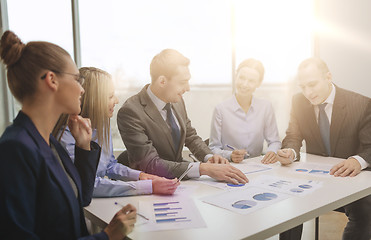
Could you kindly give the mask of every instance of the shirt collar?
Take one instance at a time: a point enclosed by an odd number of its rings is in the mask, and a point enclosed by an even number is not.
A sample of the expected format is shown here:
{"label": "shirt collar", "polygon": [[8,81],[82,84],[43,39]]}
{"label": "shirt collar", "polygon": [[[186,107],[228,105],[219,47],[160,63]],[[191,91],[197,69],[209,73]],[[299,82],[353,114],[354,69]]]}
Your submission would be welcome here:
{"label": "shirt collar", "polygon": [[[234,95],[233,99],[234,99],[233,103],[232,108],[235,112],[239,110],[243,111],[244,113],[244,111],[239,104],[237,100],[236,95]],[[254,96],[252,96],[251,105],[249,110],[250,112],[250,108],[252,112],[253,110],[256,107],[253,107],[257,104],[256,103]]]}
{"label": "shirt collar", "polygon": [[332,87],[332,89],[329,96],[328,97],[323,103],[331,104],[331,106],[334,102],[336,90],[334,85],[335,84],[331,83]]}
{"label": "shirt collar", "polygon": [[161,111],[162,111],[166,104],[166,103],[159,98],[152,92],[150,88],[151,86],[150,84],[147,89],[147,93],[152,101],[155,105],[158,110]]}

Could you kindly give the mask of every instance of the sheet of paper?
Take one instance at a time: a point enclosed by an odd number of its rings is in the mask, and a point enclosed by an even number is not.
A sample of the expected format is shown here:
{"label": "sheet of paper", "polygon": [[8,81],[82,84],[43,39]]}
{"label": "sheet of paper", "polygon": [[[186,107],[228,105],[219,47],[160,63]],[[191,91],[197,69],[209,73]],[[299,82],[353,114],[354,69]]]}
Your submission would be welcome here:
{"label": "sheet of paper", "polygon": [[200,200],[210,204],[241,214],[247,214],[253,212],[257,210],[281,201],[290,197],[290,195],[283,193],[268,190],[261,188],[254,187],[250,187],[244,189],[232,191],[225,192],[210,196],[205,197]]}
{"label": "sheet of paper", "polygon": [[260,163],[252,162],[247,162],[245,163],[241,163],[237,164],[235,163],[231,163],[232,165],[240,170],[246,175],[259,172],[267,171],[273,169],[273,167],[272,166]]}
{"label": "sheet of paper", "polygon": [[[233,162],[232,165],[240,170],[246,175],[268,171],[272,169],[273,169],[273,167],[269,165],[262,164],[253,162],[248,162],[246,163],[235,164]],[[204,184],[218,188],[226,190],[235,190],[236,188],[241,189],[248,187],[248,184],[244,185],[240,184],[236,185],[223,182],[220,182],[210,177],[204,175],[199,178],[194,180],[199,181]]]}
{"label": "sheet of paper", "polygon": [[322,186],[322,182],[321,181],[302,179],[285,178],[267,175],[261,175],[254,179],[250,182],[251,186],[262,188],[273,191],[281,192],[286,194],[298,196],[303,196],[312,192],[316,190]]}
{"label": "sheet of paper", "polygon": [[174,197],[181,196],[188,196],[192,195],[194,191],[198,188],[198,186],[192,185],[188,185],[182,184],[182,181],[181,183],[177,188],[173,195]]}
{"label": "sheet of paper", "polygon": [[188,198],[173,198],[164,198],[160,200],[152,201],[139,201],[139,211],[146,216],[149,220],[144,224],[138,226],[138,231],[145,231],[143,232],[152,231],[168,230],[181,229],[194,228],[207,227],[197,208],[192,199]]}
{"label": "sheet of paper", "polygon": [[221,189],[228,190],[235,190],[236,188],[240,189],[245,188],[248,186],[246,185],[240,184],[236,185],[223,182],[220,182],[208,176],[206,176],[204,175],[197,179],[194,180],[201,182],[200,183],[204,184]]}
{"label": "sheet of paper", "polygon": [[323,176],[330,177],[331,175],[329,174],[330,170],[333,166],[334,165],[315,163],[299,163],[294,166],[293,170],[295,173],[302,174],[310,175]]}

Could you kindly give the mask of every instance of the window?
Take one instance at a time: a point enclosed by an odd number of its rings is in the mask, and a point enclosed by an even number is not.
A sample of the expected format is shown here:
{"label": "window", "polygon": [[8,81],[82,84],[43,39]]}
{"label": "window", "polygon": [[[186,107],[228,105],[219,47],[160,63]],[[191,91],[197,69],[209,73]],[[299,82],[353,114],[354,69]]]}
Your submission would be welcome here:
{"label": "window", "polygon": [[191,60],[190,68],[192,76],[191,84],[206,84],[231,83],[231,46],[230,35],[231,31],[230,4],[227,0],[202,1],[196,0],[180,1],[168,0],[108,1],[104,4],[99,0],[80,0],[80,11],[82,58],[82,66],[98,66],[109,72],[115,77],[118,88],[130,86],[142,86],[150,81],[149,66],[153,57],[162,50],[166,48],[173,48],[179,51]]}
{"label": "window", "polygon": [[68,51],[72,58],[74,57],[73,46],[72,23],[71,5],[69,1],[68,3],[64,0],[55,0],[51,1],[45,0],[10,0],[12,1],[7,1],[9,21],[9,29],[15,32],[20,37],[23,42],[36,41],[48,41],[56,44]]}
{"label": "window", "polygon": [[[73,44],[72,23],[71,4],[63,0],[56,0],[52,1],[44,0],[13,0],[11,1],[7,1],[9,29],[16,33],[21,40],[25,43],[32,41],[48,41],[56,44],[68,51],[72,58],[74,57]],[[15,100],[15,106],[12,106],[16,115],[21,106]]]}
{"label": "window", "polygon": [[255,58],[261,61],[265,67],[265,75],[264,82],[271,83],[283,83],[288,82],[295,72],[299,63],[306,58],[312,56],[312,32],[313,0],[303,0],[299,1],[291,0],[282,0],[278,1],[266,0],[252,1],[236,0],[234,9],[235,13],[235,30],[236,68],[241,61],[247,58]]}

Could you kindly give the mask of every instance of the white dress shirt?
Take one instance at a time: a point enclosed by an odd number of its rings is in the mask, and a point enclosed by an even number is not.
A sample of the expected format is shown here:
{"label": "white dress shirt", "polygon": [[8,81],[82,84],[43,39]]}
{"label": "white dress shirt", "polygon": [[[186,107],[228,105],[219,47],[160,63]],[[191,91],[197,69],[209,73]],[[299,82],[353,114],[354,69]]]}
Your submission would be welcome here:
{"label": "white dress shirt", "polygon": [[213,153],[221,155],[229,160],[232,152],[232,150],[227,145],[233,146],[237,149],[245,149],[250,155],[250,157],[255,157],[262,154],[264,140],[266,140],[268,147],[267,151],[277,152],[281,147],[274,111],[272,106],[269,101],[252,97],[251,105],[247,113],[240,106],[235,96],[234,96],[217,105],[214,111],[211,128],[210,142],[209,146]]}

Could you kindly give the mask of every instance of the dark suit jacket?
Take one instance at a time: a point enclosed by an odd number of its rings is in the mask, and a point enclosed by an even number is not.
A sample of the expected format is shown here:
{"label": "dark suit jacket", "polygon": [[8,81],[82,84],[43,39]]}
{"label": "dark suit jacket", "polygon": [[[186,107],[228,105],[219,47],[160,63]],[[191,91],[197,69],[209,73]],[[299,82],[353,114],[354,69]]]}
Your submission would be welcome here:
{"label": "dark suit jacket", "polygon": [[[370,98],[361,95],[335,86],[336,92],[333,107],[330,130],[331,157],[347,158],[354,155],[360,155],[366,162],[371,163],[371,107]],[[315,115],[313,105],[307,100],[303,94],[298,94],[293,97],[290,121],[283,144],[283,148],[293,148],[298,154],[302,144],[303,138],[306,143],[306,152],[318,155],[327,156]]]}
{"label": "dark suit jacket", "polygon": [[170,178],[178,177],[187,169],[189,162],[184,161],[182,157],[182,146],[185,145],[199,160],[203,160],[206,155],[212,153],[208,147],[198,135],[195,129],[191,125],[191,121],[188,119],[183,99],[180,103],[172,104],[174,113],[179,121],[181,132],[180,146],[176,152],[172,139],[171,131],[147,93],[147,87],[150,85],[146,85],[139,93],[129,98],[119,110],[117,118],[117,122],[120,133],[128,152],[130,167],[144,171],[153,174]]}
{"label": "dark suit jacket", "polygon": [[[55,147],[66,170],[77,186],[78,194],[77,199],[63,169],[51,150],[49,146],[41,136],[29,117],[20,111],[13,124],[6,129],[0,140],[0,154],[1,158],[0,177],[0,239],[76,239],[88,235],[83,212],[83,206],[88,205],[91,201],[97,164],[100,156],[100,147],[92,142],[92,152],[76,148],[76,160],[74,165],[63,147],[50,135],[50,141]],[[93,239],[107,239],[106,234],[101,233],[95,236],[87,237]]]}

